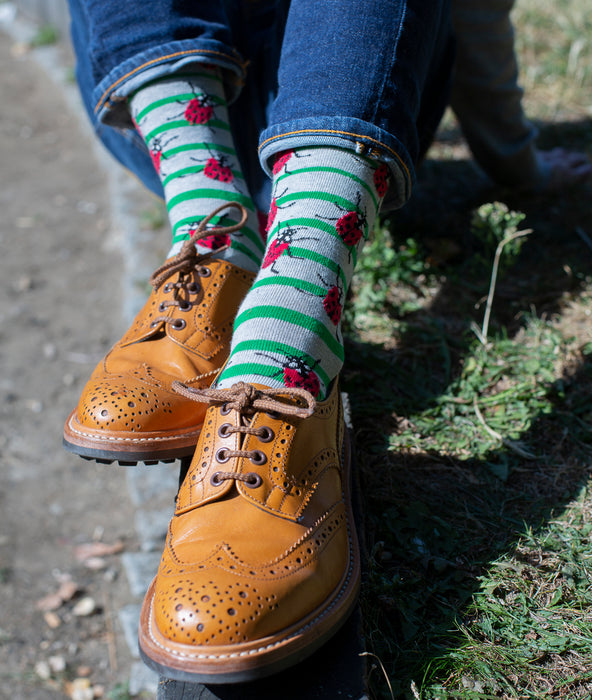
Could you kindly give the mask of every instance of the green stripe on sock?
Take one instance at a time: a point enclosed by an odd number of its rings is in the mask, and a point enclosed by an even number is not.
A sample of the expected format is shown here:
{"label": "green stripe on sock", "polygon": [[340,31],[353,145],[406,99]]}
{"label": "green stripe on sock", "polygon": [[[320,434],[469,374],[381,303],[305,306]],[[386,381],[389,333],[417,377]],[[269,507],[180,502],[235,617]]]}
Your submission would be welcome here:
{"label": "green stripe on sock", "polygon": [[[145,135],[145,141],[147,145],[154,137],[166,132],[179,129],[187,129],[185,128],[195,129],[196,125],[191,124],[185,120],[177,120],[168,122],[157,127]],[[220,120],[211,120],[207,125],[208,127],[230,132],[230,126],[226,123]]]}
{"label": "green stripe on sock", "polygon": [[246,256],[250,258],[253,262],[259,265],[261,260],[260,256],[256,255],[253,251],[246,246],[240,243],[236,238],[231,238],[231,248],[242,253]]}
{"label": "green stripe on sock", "polygon": [[[207,165],[197,165],[181,169],[180,170],[170,174],[163,179],[162,183],[164,188],[170,182],[175,179],[180,177],[184,177],[191,174],[198,174],[203,172],[206,166]],[[232,170],[233,177],[237,179],[244,180],[244,178],[241,171]],[[227,184],[222,182],[222,185]]]}
{"label": "green stripe on sock", "polygon": [[236,152],[234,148],[214,143],[210,144],[206,143],[190,143],[179,146],[163,151],[162,156],[164,158],[169,158],[180,153],[182,153],[193,150],[205,150],[209,152],[218,152],[229,155],[236,156]]}
{"label": "green stripe on sock", "polygon": [[136,121],[139,122],[148,114],[154,110],[167,105],[178,103],[180,108],[182,109],[187,106],[180,103],[185,101],[188,102],[195,98],[206,97],[217,105],[226,106],[226,101],[216,96],[209,95],[203,92],[198,93],[184,93],[159,99],[149,104],[135,116]]}
{"label": "green stripe on sock", "polygon": [[292,170],[277,177],[276,182],[279,182],[293,175],[308,173],[331,173],[338,174],[353,180],[364,189],[365,189],[373,201],[375,209],[378,208],[378,202],[372,189],[366,182],[354,174],[341,169],[328,166],[317,166],[315,167],[303,168]]}
{"label": "green stripe on sock", "polygon": [[[187,234],[181,234],[177,233],[178,229],[188,225],[197,223],[198,225],[206,216],[197,216],[195,217],[186,217],[178,221],[175,225],[173,231],[173,243],[185,240],[189,237]],[[225,217],[216,217],[211,218],[209,223],[213,225],[229,226],[237,223],[236,220]],[[246,226],[241,229],[242,233],[247,236],[252,240],[260,240],[256,232]],[[258,258],[256,262],[260,263],[260,258]]]}
{"label": "green stripe on sock", "polygon": [[264,278],[252,285],[251,289],[271,285],[275,285],[291,287],[298,289],[313,296],[324,298],[327,292],[325,288],[307,281],[279,275],[274,275],[276,276]]}
{"label": "green stripe on sock", "polygon": [[270,306],[262,305],[248,309],[238,316],[235,321],[235,331],[245,322],[258,318],[283,321],[306,329],[318,336],[327,346],[333,354],[343,362],[344,358],[344,350],[342,346],[333,336],[322,322],[316,319],[296,311]]}
{"label": "green stripe on sock", "polygon": [[233,191],[228,191],[221,189],[200,188],[199,189],[181,193],[168,201],[167,206],[168,211],[178,204],[195,199],[217,199],[225,201],[236,201],[244,206],[250,211],[254,211],[254,206],[250,197]]}
{"label": "green stripe on sock", "polygon": [[[301,357],[309,366],[313,368],[323,383],[327,386],[331,380],[319,364],[319,358],[315,358],[300,349],[290,345],[266,339],[255,339],[239,342],[236,346],[235,350],[237,353],[242,352],[261,352],[283,354],[287,357],[291,355]],[[231,372],[233,367],[230,367]]]}

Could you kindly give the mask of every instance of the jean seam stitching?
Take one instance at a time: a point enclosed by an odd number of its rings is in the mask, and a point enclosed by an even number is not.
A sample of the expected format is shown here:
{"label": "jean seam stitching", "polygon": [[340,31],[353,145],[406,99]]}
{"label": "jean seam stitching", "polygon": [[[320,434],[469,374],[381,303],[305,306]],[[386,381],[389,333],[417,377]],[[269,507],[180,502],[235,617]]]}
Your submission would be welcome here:
{"label": "jean seam stitching", "polygon": [[103,105],[104,102],[108,102],[107,95],[115,89],[120,84],[143,69],[157,63],[182,56],[193,54],[204,54],[224,57],[234,62],[244,71],[245,66],[242,62],[228,54],[210,49],[189,49],[162,56],[148,61],[128,72],[117,80],[112,83],[109,87],[105,89],[98,101],[94,109],[95,115]]}

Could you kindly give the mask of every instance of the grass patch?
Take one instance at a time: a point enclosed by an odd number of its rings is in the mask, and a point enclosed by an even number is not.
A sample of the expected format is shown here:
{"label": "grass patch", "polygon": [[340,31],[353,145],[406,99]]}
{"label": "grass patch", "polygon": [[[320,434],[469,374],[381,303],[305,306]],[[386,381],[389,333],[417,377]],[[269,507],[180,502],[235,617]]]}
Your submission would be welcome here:
{"label": "grass patch", "polygon": [[[368,561],[362,602],[368,651],[381,660],[397,700],[592,698],[592,494],[592,253],[575,231],[579,229],[592,236],[589,220],[590,183],[555,197],[519,194],[483,186],[466,160],[458,132],[450,122],[422,170],[415,199],[404,210],[382,221],[359,261],[346,315],[346,366],[342,377],[352,405],[357,465],[364,493]],[[590,149],[592,92],[591,17],[584,0],[569,0],[558,9],[536,0],[524,0],[514,10],[528,113],[541,121],[541,146]],[[487,331],[481,339],[496,247],[508,233],[531,228],[529,236],[510,241],[500,254]],[[372,699],[392,697],[377,661],[369,677]]]}

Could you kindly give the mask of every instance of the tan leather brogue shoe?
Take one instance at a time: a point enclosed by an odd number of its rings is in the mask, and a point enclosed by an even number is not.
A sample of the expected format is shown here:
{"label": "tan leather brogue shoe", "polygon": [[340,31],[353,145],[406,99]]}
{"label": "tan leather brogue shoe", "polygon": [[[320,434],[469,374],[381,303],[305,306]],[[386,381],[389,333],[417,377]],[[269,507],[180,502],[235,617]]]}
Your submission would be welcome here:
{"label": "tan leather brogue shoe", "polygon": [[228,390],[184,391],[214,403],[208,410],[192,464],[181,487],[161,564],[142,605],[139,635],[140,647],[145,663],[167,677],[191,682],[230,683],[255,679],[274,673],[305,658],[336,632],[355,604],[360,580],[360,556],[350,503],[350,457],[341,401],[336,382],[328,399],[318,403],[303,389],[272,391],[241,383]]}
{"label": "tan leather brogue shoe", "polygon": [[240,205],[232,203],[219,208],[203,221],[197,232],[176,257],[169,259],[151,278],[154,290],[129,330],[96,368],[83,391],[78,405],[69,416],[64,429],[64,444],[67,449],[82,456],[108,462],[118,460],[123,463],[150,462],[173,459],[193,454],[207,408],[172,390],[173,381],[180,381],[192,387],[209,387],[228,355],[234,318],[240,303],[252,284],[254,275],[222,260],[198,253],[193,242],[204,235],[238,230],[244,222],[228,227],[207,227],[210,218],[229,205],[239,207],[246,219],[246,213]]}

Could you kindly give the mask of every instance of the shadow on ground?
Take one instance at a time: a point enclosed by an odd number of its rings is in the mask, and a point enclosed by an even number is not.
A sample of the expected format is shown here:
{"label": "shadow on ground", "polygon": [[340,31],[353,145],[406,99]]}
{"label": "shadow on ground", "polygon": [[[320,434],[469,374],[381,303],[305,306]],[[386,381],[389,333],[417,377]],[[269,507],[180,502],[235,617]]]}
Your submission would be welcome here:
{"label": "shadow on ground", "polygon": [[[520,439],[537,458],[529,459],[504,446],[478,459],[458,459],[438,453],[398,453],[389,450],[389,437],[408,413],[428,408],[443,395],[468,360],[474,341],[469,324],[481,321],[482,309],[477,309],[487,291],[489,277],[470,263],[479,252],[479,243],[470,234],[471,212],[483,202],[499,200],[526,214],[525,226],[533,229],[514,267],[500,280],[495,297],[493,331],[515,337],[524,325],[524,312],[547,318],[560,315],[590,282],[592,251],[580,235],[589,231],[590,183],[555,197],[514,193],[491,188],[469,162],[427,162],[420,179],[414,202],[390,221],[394,236],[413,236],[424,246],[426,257],[443,250],[447,253],[438,261],[441,285],[428,307],[407,315],[395,347],[391,351],[360,337],[348,339],[345,384],[353,407],[357,458],[363,481],[368,549],[370,561],[364,609],[368,647],[383,660],[397,697],[408,697],[411,681],[420,682],[432,663],[463,640],[457,628],[486,568],[503,554],[512,551],[523,532],[542,527],[559,514],[591,478],[592,435],[588,427],[592,406],[592,359],[584,350],[565,376],[546,384],[547,411],[532,418],[529,429]],[[542,147],[565,146],[584,149],[592,133],[591,120],[543,128],[540,141]],[[390,698],[379,671],[372,678],[373,693]],[[393,323],[399,320],[393,305]]]}

